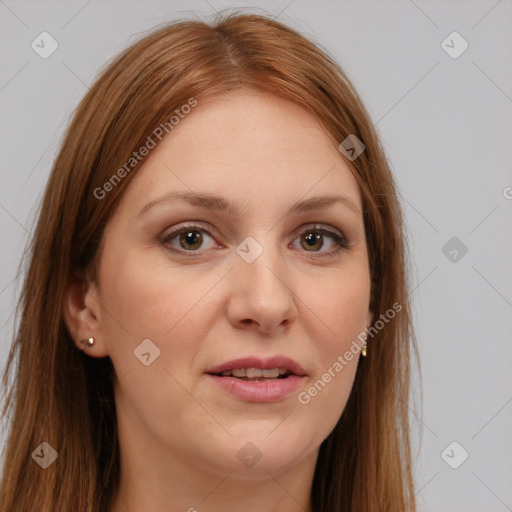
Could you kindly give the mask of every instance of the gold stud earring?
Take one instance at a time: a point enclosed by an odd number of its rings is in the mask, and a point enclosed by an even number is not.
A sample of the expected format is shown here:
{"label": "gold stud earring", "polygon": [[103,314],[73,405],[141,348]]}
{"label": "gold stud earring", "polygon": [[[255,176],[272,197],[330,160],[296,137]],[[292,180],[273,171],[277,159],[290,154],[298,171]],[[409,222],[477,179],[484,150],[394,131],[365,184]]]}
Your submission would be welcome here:
{"label": "gold stud earring", "polygon": [[362,349],[362,356],[365,357],[367,356],[367,347],[365,344]]}
{"label": "gold stud earring", "polygon": [[91,337],[86,340],[82,340],[81,343],[81,344],[83,348],[81,350],[88,348],[94,344],[94,339],[95,338]]}

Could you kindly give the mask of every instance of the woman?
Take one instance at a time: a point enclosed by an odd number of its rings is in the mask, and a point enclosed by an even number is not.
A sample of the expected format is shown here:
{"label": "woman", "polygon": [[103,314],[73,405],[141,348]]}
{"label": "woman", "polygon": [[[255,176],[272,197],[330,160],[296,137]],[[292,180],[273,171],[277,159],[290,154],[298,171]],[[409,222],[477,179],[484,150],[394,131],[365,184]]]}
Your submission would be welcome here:
{"label": "woman", "polygon": [[337,64],[300,34],[264,16],[230,15],[212,25],[196,21],[174,23],[151,33],[127,49],[106,68],[78,106],[49,179],[32,243],[27,275],[19,306],[21,318],[4,377],[4,387],[17,357],[14,382],[7,395],[4,413],[12,412],[0,498],[0,510],[83,511],[218,511],[222,510],[334,512],[415,510],[408,423],[409,370],[411,326],[402,217],[393,179],[372,123],[355,90]]}

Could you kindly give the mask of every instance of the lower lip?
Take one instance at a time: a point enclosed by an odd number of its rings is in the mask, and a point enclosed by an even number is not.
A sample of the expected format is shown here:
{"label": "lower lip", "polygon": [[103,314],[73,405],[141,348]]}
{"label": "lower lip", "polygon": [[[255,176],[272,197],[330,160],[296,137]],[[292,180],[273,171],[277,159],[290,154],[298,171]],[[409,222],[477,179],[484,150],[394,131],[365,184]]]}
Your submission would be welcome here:
{"label": "lower lip", "polygon": [[284,379],[279,379],[266,381],[254,382],[244,380],[233,377],[221,377],[216,375],[206,374],[210,377],[224,390],[242,399],[253,402],[273,402],[278,401],[296,391],[302,384],[304,376],[291,375]]}

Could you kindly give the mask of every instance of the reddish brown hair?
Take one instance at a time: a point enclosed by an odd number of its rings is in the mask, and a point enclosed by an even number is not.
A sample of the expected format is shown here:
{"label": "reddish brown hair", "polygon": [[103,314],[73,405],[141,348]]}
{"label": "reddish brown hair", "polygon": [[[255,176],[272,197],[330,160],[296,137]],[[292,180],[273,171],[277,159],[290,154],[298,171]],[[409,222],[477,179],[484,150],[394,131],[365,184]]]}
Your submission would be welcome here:
{"label": "reddish brown hair", "polygon": [[[100,201],[93,192],[104,184],[172,113],[192,97],[198,101],[241,88],[259,89],[299,103],[317,117],[336,146],[352,133],[365,143],[365,151],[349,165],[361,189],[372,286],[370,308],[377,319],[397,302],[403,309],[370,341],[368,357],[360,361],[351,395],[337,426],[321,445],[313,482],[312,501],[314,512],[415,511],[408,416],[411,347],[415,349],[408,296],[406,247],[401,209],[386,157],[361,99],[340,67],[323,51],[295,31],[266,17],[254,15],[229,15],[211,24],[198,21],[177,22],[156,30],[129,47],[105,68],[78,106],[57,157],[43,197],[39,220],[27,254],[27,273],[17,310],[19,321],[3,379],[7,392],[3,414],[12,413],[0,492],[0,510],[26,512],[35,506],[43,512],[105,511],[117,490],[120,471],[113,384],[113,367],[109,358],[93,359],[76,349],[63,320],[63,299],[69,277],[76,271],[90,271],[93,277],[103,230],[137,169],[133,170]],[[32,451],[44,440],[58,451],[58,462],[43,471],[31,458]],[[13,384],[8,387],[8,377],[17,359]]]}

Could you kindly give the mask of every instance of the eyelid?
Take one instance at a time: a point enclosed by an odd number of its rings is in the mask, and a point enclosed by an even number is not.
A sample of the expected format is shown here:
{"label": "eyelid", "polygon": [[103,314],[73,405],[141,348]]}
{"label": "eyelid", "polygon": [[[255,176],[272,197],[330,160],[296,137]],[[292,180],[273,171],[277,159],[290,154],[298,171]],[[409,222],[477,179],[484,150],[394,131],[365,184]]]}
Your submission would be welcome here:
{"label": "eyelid", "polygon": [[212,236],[213,233],[216,236],[221,237],[220,232],[210,224],[204,222],[198,221],[191,221],[187,222],[180,223],[172,227],[172,229],[164,232],[161,238],[165,241],[169,239],[169,238],[187,230],[196,230],[204,232]]}

